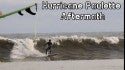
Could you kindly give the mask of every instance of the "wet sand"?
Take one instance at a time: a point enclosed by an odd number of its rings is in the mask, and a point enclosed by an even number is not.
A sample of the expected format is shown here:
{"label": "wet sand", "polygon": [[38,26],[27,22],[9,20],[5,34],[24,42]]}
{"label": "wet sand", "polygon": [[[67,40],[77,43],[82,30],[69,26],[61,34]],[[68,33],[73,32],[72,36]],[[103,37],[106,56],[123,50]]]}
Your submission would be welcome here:
{"label": "wet sand", "polygon": [[28,62],[30,61],[22,62],[8,62],[0,63],[0,70],[124,70],[124,59],[112,59],[108,60],[75,60],[71,61],[73,60],[59,61],[32,61]]}

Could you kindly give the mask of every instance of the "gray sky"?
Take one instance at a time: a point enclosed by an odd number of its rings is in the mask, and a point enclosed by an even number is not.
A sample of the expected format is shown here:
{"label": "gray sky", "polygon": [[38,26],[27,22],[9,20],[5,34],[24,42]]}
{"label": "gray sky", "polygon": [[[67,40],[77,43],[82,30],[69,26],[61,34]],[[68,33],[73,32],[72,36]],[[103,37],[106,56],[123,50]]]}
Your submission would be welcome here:
{"label": "gray sky", "polygon": [[[36,23],[37,31],[37,32],[41,33],[45,33],[68,32],[110,32],[123,31],[124,19],[124,15],[123,11],[124,7],[124,0],[103,0],[103,1],[108,2],[107,1],[113,2],[117,2],[121,4],[121,9],[119,10],[95,10],[97,11],[89,10],[75,10],[77,11],[70,10],[66,11],[66,10],[61,11],[53,10],[55,11],[49,10],[42,10],[41,7],[42,1],[55,2],[61,2],[58,0],[10,0],[0,0],[0,10],[6,13],[19,9],[32,4],[34,3],[38,3],[38,17],[30,15],[24,12],[22,12],[26,15],[22,16],[15,14],[11,16],[7,17],[3,19],[0,19],[0,33],[34,33],[34,26]],[[64,20],[65,21],[60,20],[61,13],[64,12],[72,12],[72,11],[76,13],[82,13],[80,14],[88,13],[92,13],[101,12],[105,14],[106,18],[106,20],[100,21],[90,21],[82,20],[76,21],[72,20],[68,21]],[[68,0],[66,1],[64,0],[60,0],[64,2],[74,2],[78,3],[82,2],[83,3],[88,0]],[[102,1],[102,0],[89,0],[90,1],[94,2],[98,2]]]}

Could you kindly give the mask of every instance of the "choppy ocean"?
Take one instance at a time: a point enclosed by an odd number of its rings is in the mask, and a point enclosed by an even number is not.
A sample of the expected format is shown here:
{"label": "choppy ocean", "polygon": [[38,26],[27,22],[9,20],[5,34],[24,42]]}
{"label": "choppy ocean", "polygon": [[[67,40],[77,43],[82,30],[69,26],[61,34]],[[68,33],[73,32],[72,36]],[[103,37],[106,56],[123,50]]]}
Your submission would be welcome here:
{"label": "choppy ocean", "polygon": [[[36,37],[37,38],[34,38],[34,34],[30,33],[16,34],[18,33],[12,34],[0,34],[0,61],[6,62],[21,61],[50,61],[67,60],[87,60],[104,59],[123,59],[124,57],[124,33],[122,32],[98,32],[85,33],[79,32],[77,33],[42,33],[38,33]],[[44,44],[50,39],[51,39],[53,44],[52,49],[52,54],[58,54],[53,56],[48,56],[45,54],[45,50],[46,46]]]}

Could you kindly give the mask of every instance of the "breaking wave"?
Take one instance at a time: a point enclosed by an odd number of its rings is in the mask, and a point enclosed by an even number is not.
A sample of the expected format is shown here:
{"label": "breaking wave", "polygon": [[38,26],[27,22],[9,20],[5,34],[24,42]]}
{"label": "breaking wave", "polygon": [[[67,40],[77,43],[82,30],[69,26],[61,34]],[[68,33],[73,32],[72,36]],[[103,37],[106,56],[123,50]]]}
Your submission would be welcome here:
{"label": "breaking wave", "polygon": [[32,39],[25,38],[27,39],[22,39],[12,40],[15,44],[11,52],[11,53],[10,57],[13,58],[21,59],[27,57],[31,56],[34,57],[41,57],[45,55],[39,52],[39,51],[34,48],[34,44],[35,45]]}
{"label": "breaking wave", "polygon": [[[29,38],[23,39],[10,39],[2,37],[0,37],[0,50],[1,50],[6,53],[8,54],[2,54],[2,53],[1,51],[0,55],[2,55],[4,56],[0,58],[4,60],[5,59],[23,59],[27,57],[41,57],[46,55],[42,53],[35,49],[34,46],[35,44],[32,39],[27,39]],[[7,48],[10,47],[12,48]]]}
{"label": "breaking wave", "polygon": [[[53,46],[52,52],[60,54],[60,55],[57,56],[59,57],[55,57],[54,60],[77,59],[96,59],[113,58],[123,58],[123,54],[124,50],[123,51],[124,45],[124,39],[121,39],[117,37],[94,37],[80,36],[75,35],[71,36],[56,36],[48,38],[39,38],[37,39],[37,43],[35,43],[33,39],[26,38],[24,39],[11,39],[3,37],[0,36],[0,61],[3,61],[13,59],[25,59],[27,57],[45,57],[45,46],[44,44],[50,39],[52,40]],[[115,55],[112,55],[113,54]]]}

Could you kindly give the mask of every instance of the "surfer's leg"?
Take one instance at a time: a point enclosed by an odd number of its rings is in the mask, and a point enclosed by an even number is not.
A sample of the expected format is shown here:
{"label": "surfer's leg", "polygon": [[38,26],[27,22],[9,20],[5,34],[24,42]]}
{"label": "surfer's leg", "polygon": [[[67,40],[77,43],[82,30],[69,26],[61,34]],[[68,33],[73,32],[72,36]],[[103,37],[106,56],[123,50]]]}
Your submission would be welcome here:
{"label": "surfer's leg", "polygon": [[46,55],[48,51],[48,47],[46,50]]}
{"label": "surfer's leg", "polygon": [[52,53],[50,48],[50,55]]}
{"label": "surfer's leg", "polygon": [[48,49],[49,53],[50,55],[51,53],[51,45]]}
{"label": "surfer's leg", "polygon": [[47,53],[47,48],[46,50],[46,55]]}

